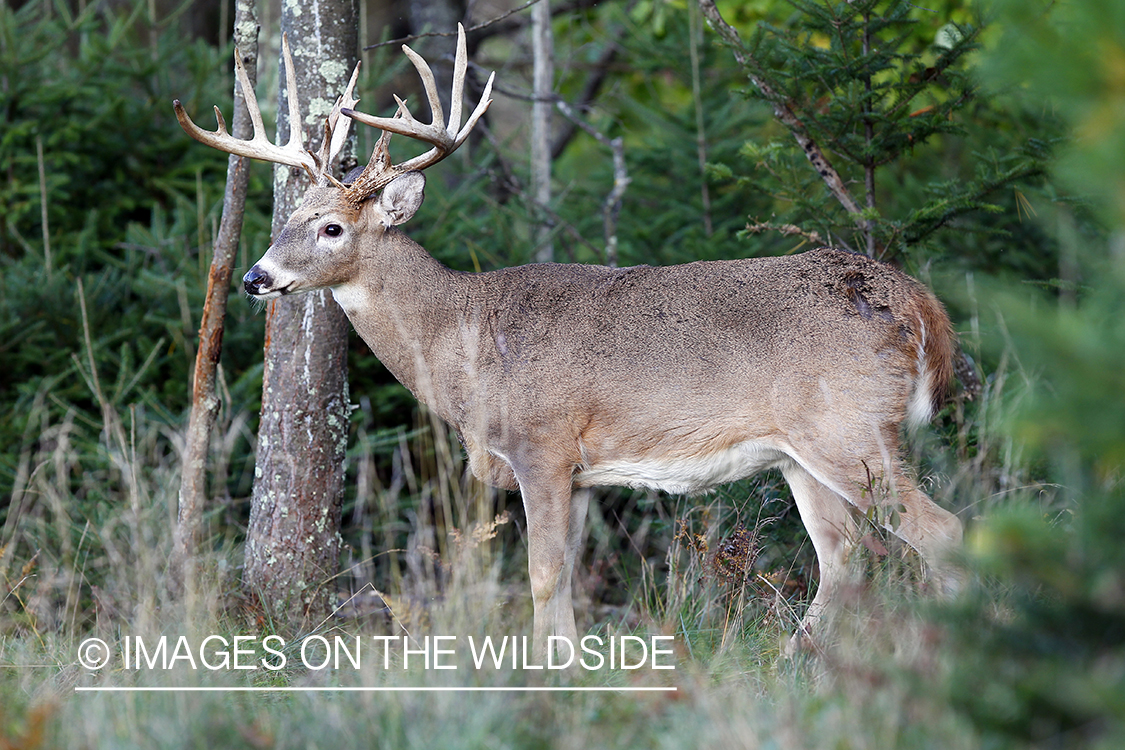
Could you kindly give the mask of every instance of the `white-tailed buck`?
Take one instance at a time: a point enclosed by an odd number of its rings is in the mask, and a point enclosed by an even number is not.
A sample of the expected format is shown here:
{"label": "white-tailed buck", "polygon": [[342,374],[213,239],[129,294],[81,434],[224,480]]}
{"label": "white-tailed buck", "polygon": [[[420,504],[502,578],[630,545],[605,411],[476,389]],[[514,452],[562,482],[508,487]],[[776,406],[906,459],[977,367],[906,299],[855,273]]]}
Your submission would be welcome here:
{"label": "white-tailed buck", "polygon": [[[423,79],[433,124],[417,122],[401,100],[394,118],[375,117],[353,110],[355,76],[327,119],[324,145],[317,154],[304,151],[295,91],[289,92],[291,137],[284,148],[269,143],[241,62],[237,69],[256,130],[252,141],[235,140],[224,128],[208,132],[193,124],[177,101],[176,114],[190,136],[223,151],[305,169],[313,181],[303,201],[262,259],[243,277],[247,294],[260,301],[328,287],[363,339],[400,382],[461,435],[475,477],[497,487],[520,490],[526,512],[536,643],[542,648],[549,634],[577,639],[570,587],[592,486],[620,485],[694,494],[775,466],[784,473],[818,557],[821,581],[801,629],[820,617],[845,578],[845,560],[859,533],[854,512],[885,504],[888,529],[919,552],[943,588],[957,583],[943,557],[961,538],[961,523],[919,490],[898,457],[900,424],[926,422],[943,399],[951,373],[954,337],[943,307],[921,284],[888,266],[848,252],[822,248],[794,256],[623,268],[557,264],[530,265],[483,273],[452,272],[396,228],[413,216],[423,201],[424,170],[459,147],[489,104],[492,77],[465,125],[461,126],[466,55],[463,30],[459,36],[450,118],[447,125],[430,68],[418,55],[404,48]],[[346,185],[330,172],[352,119],[384,130],[367,167]],[[392,166],[386,142],[394,132],[431,144],[428,153]]]}

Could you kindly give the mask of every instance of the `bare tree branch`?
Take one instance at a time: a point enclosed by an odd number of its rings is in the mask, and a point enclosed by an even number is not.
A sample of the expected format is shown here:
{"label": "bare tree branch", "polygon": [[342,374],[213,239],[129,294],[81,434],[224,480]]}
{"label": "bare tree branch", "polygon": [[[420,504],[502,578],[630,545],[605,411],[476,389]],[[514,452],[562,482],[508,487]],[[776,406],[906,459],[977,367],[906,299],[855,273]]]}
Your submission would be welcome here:
{"label": "bare tree branch", "polygon": [[[586,110],[597,96],[608,75],[610,67],[616,58],[620,48],[615,43],[610,42],[594,64],[593,69],[582,91],[576,100],[574,107],[581,111]],[[567,114],[568,124],[556,137],[551,149],[552,160],[558,158],[575,135],[579,126],[578,121]],[[613,39],[620,31],[620,27],[612,27],[606,35],[608,39]],[[561,106],[558,99],[555,106]]]}
{"label": "bare tree branch", "polygon": [[[549,206],[551,198],[552,153],[550,145],[552,108],[550,102],[554,86],[553,34],[548,0],[541,0],[533,7],[531,34],[534,59],[533,86],[536,99],[532,106],[532,114],[530,146],[530,173],[534,203],[541,208]],[[537,232],[535,259],[538,263],[553,261],[552,231],[550,226],[544,223]]]}
{"label": "bare tree branch", "polygon": [[[175,530],[171,564],[173,584],[182,593],[190,593],[194,587],[195,573],[193,559],[196,555],[206,497],[206,470],[210,441],[220,404],[216,391],[215,374],[221,356],[225,317],[234,261],[240,238],[249,179],[249,159],[232,155],[229,159],[221,222],[215,240],[199,334],[199,347],[196,353],[192,390],[192,404],[183,455],[177,526]],[[236,48],[252,84],[256,78],[258,51],[258,24],[255,2],[239,2],[234,23]],[[235,138],[248,139],[253,135],[250,114],[244,102],[245,94],[236,81],[234,88],[234,107],[231,131]]]}
{"label": "bare tree branch", "polygon": [[[491,28],[528,9],[537,4],[541,0],[530,0],[523,4],[505,12],[493,18],[466,28],[466,34],[470,36],[470,42],[475,41],[471,38],[476,36],[476,41],[487,35],[479,33],[489,29],[492,35],[502,33],[527,26],[526,22],[521,22],[498,29]],[[456,30],[443,32],[433,31],[425,32],[364,46],[363,51],[375,49],[386,46],[404,44],[428,37],[453,37],[457,34]],[[576,1],[553,6],[551,13],[552,17],[567,15],[578,9],[587,8],[597,4],[597,0],[574,0]]]}
{"label": "bare tree branch", "polygon": [[556,106],[575,126],[583,129],[612,152],[614,168],[614,181],[612,189],[603,203],[603,221],[605,240],[605,264],[616,268],[618,261],[616,227],[624,193],[631,180],[628,174],[624,157],[624,140],[619,137],[611,139],[581,119],[570,105],[561,99],[557,99]]}
{"label": "bare tree branch", "polygon": [[826,244],[822,236],[814,230],[810,231],[792,224],[775,224],[771,222],[756,221],[744,227],[746,231],[753,234],[758,234],[769,231],[777,232],[784,236],[800,236],[815,247],[820,247]]}

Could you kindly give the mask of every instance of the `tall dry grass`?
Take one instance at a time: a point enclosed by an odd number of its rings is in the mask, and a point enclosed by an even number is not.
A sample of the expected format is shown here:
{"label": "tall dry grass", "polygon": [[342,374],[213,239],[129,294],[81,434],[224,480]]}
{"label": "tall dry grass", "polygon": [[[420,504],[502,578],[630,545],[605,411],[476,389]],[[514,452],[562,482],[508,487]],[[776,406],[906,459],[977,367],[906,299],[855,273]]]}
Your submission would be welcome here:
{"label": "tall dry grass", "polygon": [[[214,503],[209,512],[200,586],[185,600],[169,596],[166,575],[176,509],[182,433],[142,405],[115,406],[92,354],[96,333],[88,330],[73,365],[100,408],[100,421],[75,411],[52,421],[45,389],[35,401],[15,492],[2,539],[3,606],[0,610],[0,735],[13,747],[85,746],[422,747],[682,747],[975,747],[978,735],[947,704],[916,687],[919,674],[939,681],[951,663],[941,629],[920,613],[932,603],[915,555],[872,526],[856,560],[857,584],[823,636],[793,660],[779,656],[816,582],[779,477],[769,476],[696,499],[609,495],[592,513],[586,558],[575,583],[581,628],[603,637],[673,635],[674,671],[474,669],[464,638],[529,634],[531,617],[518,497],[499,494],[469,479],[459,444],[440,422],[421,416],[412,430],[378,431],[370,418],[360,418],[349,470],[354,492],[345,509],[350,541],[339,575],[319,583],[337,592],[341,606],[330,619],[298,627],[273,622],[238,593],[241,555],[237,501],[223,494],[236,446],[249,439],[249,417],[226,403],[212,444]],[[946,438],[919,441],[921,480],[943,502],[978,516],[1001,502],[1042,497],[997,426],[1019,392],[1020,371],[1014,367],[994,373],[978,403],[958,406],[965,415],[945,421]],[[250,636],[251,664],[275,658],[261,643],[271,633],[284,639],[285,668],[245,670],[194,668],[183,658],[170,669],[124,668],[120,656],[127,639],[185,638],[195,648],[208,636]],[[396,692],[392,693],[85,693],[75,687],[286,688],[366,688],[675,686],[675,693]],[[397,638],[385,666],[381,651],[365,649],[361,668],[310,669],[301,664],[299,643],[310,636],[373,644],[372,636]],[[459,636],[451,670],[426,669],[416,655],[404,669],[404,645],[415,650],[439,634]],[[78,646],[93,636],[108,643],[115,660],[101,670],[83,669]],[[390,454],[392,470],[381,472],[375,456]]]}

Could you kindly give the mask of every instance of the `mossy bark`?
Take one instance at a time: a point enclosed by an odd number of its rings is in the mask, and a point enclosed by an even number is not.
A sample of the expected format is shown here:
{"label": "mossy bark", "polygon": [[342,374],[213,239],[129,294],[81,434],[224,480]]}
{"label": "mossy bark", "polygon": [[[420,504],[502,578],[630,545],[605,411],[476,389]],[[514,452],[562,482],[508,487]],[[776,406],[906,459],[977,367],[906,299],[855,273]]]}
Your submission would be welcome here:
{"label": "mossy bark", "polygon": [[[319,621],[332,611],[340,545],[339,526],[344,483],[344,460],[348,433],[347,344],[349,323],[328,290],[272,300],[267,311],[263,399],[243,584],[251,596],[257,597],[272,619],[297,625],[306,620]],[[357,9],[354,0],[321,0],[314,6],[287,0],[282,3],[281,27],[291,45],[307,148],[316,151],[323,136],[323,119],[346,85],[357,56]],[[308,187],[307,175],[280,165],[274,171],[275,196],[272,234],[276,237]],[[277,143],[289,138],[288,104],[282,79]]]}

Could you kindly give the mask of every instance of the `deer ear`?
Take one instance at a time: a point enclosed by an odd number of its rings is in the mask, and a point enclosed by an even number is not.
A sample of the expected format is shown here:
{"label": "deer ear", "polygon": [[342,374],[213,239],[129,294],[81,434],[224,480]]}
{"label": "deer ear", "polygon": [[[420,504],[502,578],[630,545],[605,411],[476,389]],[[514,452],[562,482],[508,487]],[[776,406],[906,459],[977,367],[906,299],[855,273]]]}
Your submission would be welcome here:
{"label": "deer ear", "polygon": [[421,172],[413,171],[397,177],[384,188],[380,200],[380,206],[385,217],[384,222],[387,227],[399,225],[409,220],[416,212],[422,203],[424,196],[425,177]]}

